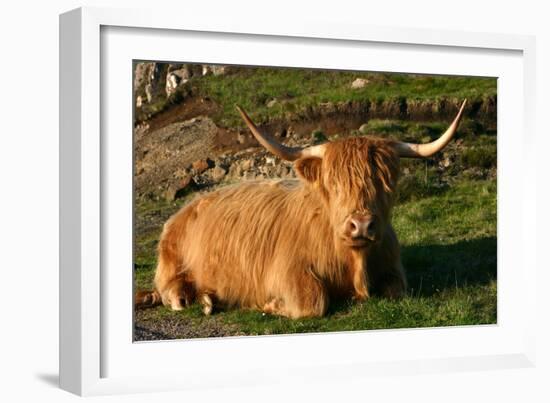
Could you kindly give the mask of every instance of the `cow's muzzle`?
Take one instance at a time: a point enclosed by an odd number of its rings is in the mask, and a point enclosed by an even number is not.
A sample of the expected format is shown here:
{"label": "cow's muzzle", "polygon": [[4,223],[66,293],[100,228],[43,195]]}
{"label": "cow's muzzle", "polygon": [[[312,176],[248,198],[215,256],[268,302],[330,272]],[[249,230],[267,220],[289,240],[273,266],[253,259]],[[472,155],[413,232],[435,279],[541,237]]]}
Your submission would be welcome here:
{"label": "cow's muzzle", "polygon": [[344,240],[351,246],[356,247],[363,247],[377,240],[377,220],[375,216],[368,215],[352,214],[345,222]]}

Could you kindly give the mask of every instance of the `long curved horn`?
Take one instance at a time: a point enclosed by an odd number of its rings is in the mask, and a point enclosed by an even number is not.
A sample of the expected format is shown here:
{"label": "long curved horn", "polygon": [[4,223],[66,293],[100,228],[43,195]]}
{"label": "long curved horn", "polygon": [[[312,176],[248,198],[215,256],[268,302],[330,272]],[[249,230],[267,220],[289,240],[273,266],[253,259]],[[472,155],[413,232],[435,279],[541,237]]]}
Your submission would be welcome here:
{"label": "long curved horn", "polygon": [[444,134],[432,142],[425,144],[416,144],[412,143],[398,142],[395,147],[400,157],[419,158],[424,158],[429,157],[440,151],[448,144],[455,134],[462,116],[466,102],[465,98],[455,118]]}
{"label": "long curved horn", "polygon": [[309,157],[315,157],[322,158],[326,147],[322,144],[305,148],[295,147],[288,147],[278,142],[269,134],[261,132],[247,114],[240,106],[236,105],[236,107],[245,123],[259,143],[272,153],[284,160],[290,161],[294,161],[300,158]]}

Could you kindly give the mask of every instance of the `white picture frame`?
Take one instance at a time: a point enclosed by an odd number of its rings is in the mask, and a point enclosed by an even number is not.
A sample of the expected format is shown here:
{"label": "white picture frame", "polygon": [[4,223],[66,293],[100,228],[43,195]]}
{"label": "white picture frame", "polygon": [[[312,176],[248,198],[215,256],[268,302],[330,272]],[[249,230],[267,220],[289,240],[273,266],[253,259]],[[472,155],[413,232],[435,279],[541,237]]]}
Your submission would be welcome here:
{"label": "white picture frame", "polygon": [[[152,10],[114,10],[98,8],[80,8],[60,16],[60,384],[62,388],[80,395],[145,392],[221,386],[241,386],[278,382],[293,382],[294,378],[334,381],[376,374],[410,374],[453,371],[532,367],[535,361],[535,307],[536,285],[535,242],[527,242],[527,234],[535,233],[534,178],[524,174],[524,168],[509,169],[511,156],[520,154],[524,167],[529,166],[533,150],[534,95],[535,87],[534,38],[527,36],[375,27],[311,21],[298,25],[235,18],[220,20],[197,16],[182,23],[178,16]],[[130,71],[114,95],[104,96],[119,84],[106,86],[105,78],[112,71],[124,71],[130,58],[156,60],[188,60],[182,51],[170,53],[182,36],[189,35],[203,44],[234,40],[228,52],[206,46],[194,47],[197,57],[208,63],[273,65],[276,52],[295,52],[320,46],[335,52],[354,50],[388,53],[375,61],[369,61],[370,70],[390,70],[404,52],[417,52],[431,59],[431,68],[415,59],[402,68],[408,71],[453,74],[464,73],[458,60],[463,57],[487,58],[487,65],[477,65],[479,76],[508,68],[499,79],[499,202],[498,291],[499,323],[494,326],[342,333],[327,335],[304,335],[237,338],[133,344],[126,332],[131,315],[127,293],[118,302],[118,286],[131,277],[131,272],[105,271],[118,258],[123,266],[132,250],[127,235],[111,232],[110,221],[131,232],[131,214],[115,214],[127,208],[128,170],[131,165],[131,128],[127,124],[133,104],[128,103]],[[353,64],[314,58],[299,64],[304,67],[365,68],[365,62]],[[238,41],[274,51],[259,51],[247,56],[238,51]],[[512,250],[509,246],[513,241],[504,229],[521,232],[523,241]],[[522,302],[512,305],[509,300],[511,286],[522,295]],[[364,355],[349,356],[348,349],[366,344]],[[439,61],[430,52],[443,52],[457,64]],[[140,34],[141,53],[137,55],[131,37]],[[506,267],[520,267],[522,275],[511,278]],[[507,132],[513,129],[522,141],[513,145]],[[165,368],[145,373],[134,364],[138,359],[145,368]],[[186,366],[167,359],[185,354]],[[105,239],[125,238],[115,249]],[[113,152],[120,156],[121,168],[112,164]],[[383,347],[392,343],[402,347],[392,349],[391,354]],[[329,351],[324,355],[315,354],[319,347]],[[515,99],[508,99],[506,92],[515,93]],[[153,34],[157,48],[148,40]],[[519,113],[512,115],[506,112],[518,109]],[[113,136],[115,130],[126,135]],[[493,58],[503,61],[499,67]],[[331,349],[340,345],[340,352]]]}

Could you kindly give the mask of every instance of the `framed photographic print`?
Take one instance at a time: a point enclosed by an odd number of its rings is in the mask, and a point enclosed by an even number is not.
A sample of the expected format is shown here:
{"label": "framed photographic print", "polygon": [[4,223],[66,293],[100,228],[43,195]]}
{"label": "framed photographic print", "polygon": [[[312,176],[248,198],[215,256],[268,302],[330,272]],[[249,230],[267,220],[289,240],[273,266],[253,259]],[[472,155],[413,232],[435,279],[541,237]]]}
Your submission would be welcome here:
{"label": "framed photographic print", "polygon": [[532,308],[535,288],[532,246],[523,240],[535,224],[530,212],[532,185],[528,177],[534,42],[531,37],[453,32],[439,32],[314,23],[284,27],[250,21],[208,21],[199,17],[184,25],[171,15],[126,10],[80,9],[61,15],[61,144],[60,386],[77,394],[100,394],[284,382],[298,374],[310,379],[343,379],[383,372],[388,374],[527,367],[534,358]]}

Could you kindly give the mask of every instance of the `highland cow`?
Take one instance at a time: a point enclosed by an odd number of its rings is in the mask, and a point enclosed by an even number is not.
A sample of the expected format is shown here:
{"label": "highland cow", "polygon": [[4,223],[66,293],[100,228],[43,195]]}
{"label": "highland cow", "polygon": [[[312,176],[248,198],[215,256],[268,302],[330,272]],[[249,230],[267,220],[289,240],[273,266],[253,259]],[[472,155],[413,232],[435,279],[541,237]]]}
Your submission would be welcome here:
{"label": "highland cow", "polygon": [[435,141],[425,144],[414,144],[367,136],[352,137],[305,148],[287,147],[268,134],[261,132],[242,109],[238,109],[247,126],[262,146],[283,160],[293,161],[298,180],[248,182],[225,187],[197,198],[171,217],[164,226],[158,248],[158,264],[155,276],[155,291],[136,294],[136,304],[140,306],[164,304],[177,311],[196,300],[202,304],[204,314],[210,314],[214,307],[238,306],[293,318],[324,316],[330,301],[345,298],[364,300],[373,294],[395,299],[406,293],[407,281],[401,261],[398,240],[390,221],[398,179],[400,158],[426,158],[442,150],[454,136],[464,110],[465,100],[456,117],[445,133]]}

